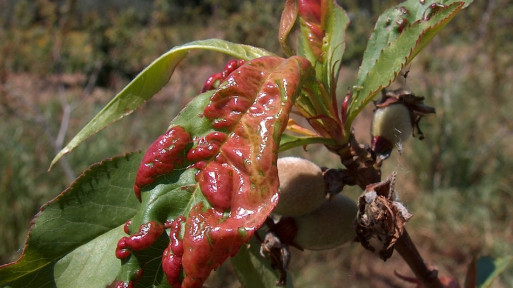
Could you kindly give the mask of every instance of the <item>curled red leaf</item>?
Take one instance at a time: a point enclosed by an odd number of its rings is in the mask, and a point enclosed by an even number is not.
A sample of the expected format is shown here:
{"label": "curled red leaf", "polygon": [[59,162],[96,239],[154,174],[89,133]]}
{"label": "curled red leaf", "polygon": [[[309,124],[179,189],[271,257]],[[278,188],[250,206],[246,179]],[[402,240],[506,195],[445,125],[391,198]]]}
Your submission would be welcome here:
{"label": "curled red leaf", "polygon": [[139,231],[134,234],[127,237],[122,237],[118,242],[116,250],[116,254],[117,258],[122,259],[126,258],[131,255],[131,251],[136,251],[143,250],[149,248],[164,231],[163,225],[155,221],[151,221],[141,225]]}
{"label": "curled red leaf", "polygon": [[168,246],[164,251],[162,259],[162,267],[164,274],[165,274],[169,284],[174,288],[181,287],[181,283],[179,278],[182,270],[183,241],[180,238],[181,223],[186,219],[182,216],[180,216],[173,221],[170,226],[170,242]]}
{"label": "curled red leaf", "polygon": [[322,51],[323,39],[325,34],[322,21],[323,1],[317,0],[299,0],[299,15],[302,20],[302,24],[307,29],[306,37],[311,50],[313,54],[317,57],[322,57]]}
{"label": "curled red leaf", "polygon": [[131,255],[131,251],[128,246],[126,241],[127,239],[127,237],[122,237],[118,242],[116,249],[115,254],[118,259],[123,259],[127,258]]}
{"label": "curled red leaf", "polygon": [[203,193],[213,208],[206,207],[202,202],[192,208],[187,217],[183,241],[184,249],[182,263],[185,276],[181,287],[201,287],[208,275],[229,257],[235,255],[242,244],[247,243],[257,229],[261,226],[276,204],[278,197],[278,181],[276,164],[278,141],[288,119],[288,113],[299,90],[302,72],[310,68],[309,62],[305,58],[295,57],[287,59],[275,57],[263,57],[251,61],[231,73],[226,80],[227,84],[214,93],[204,111],[203,115],[211,121],[216,132],[195,139],[194,147],[188,152],[187,160],[197,163],[193,166],[199,169],[196,179]]}
{"label": "curled red leaf", "polygon": [[225,163],[221,164],[217,162],[211,162],[203,169],[197,175],[196,179],[200,185],[202,192],[213,207],[220,210],[228,210],[231,206],[231,200],[233,189],[233,171],[230,166]]}
{"label": "curled red leaf", "polygon": [[317,0],[300,0],[299,3],[299,13],[301,17],[305,19],[305,21],[317,23],[319,24],[321,20],[321,1]]}
{"label": "curled red leaf", "polygon": [[202,160],[208,159],[218,154],[221,144],[225,141],[227,137],[225,133],[215,131],[207,135],[208,136],[198,138],[195,142],[197,143],[195,147],[190,150],[187,154],[187,160],[192,162],[196,162]]}
{"label": "curled red leaf", "polygon": [[224,70],[221,72],[216,73],[210,76],[205,82],[201,91],[202,93],[213,89],[217,89],[224,80],[234,71],[239,67],[243,65],[246,62],[243,60],[237,60],[233,59],[228,61],[225,65]]}
{"label": "curled red leaf", "polygon": [[127,238],[126,243],[131,249],[136,251],[145,249],[150,247],[162,233],[163,233],[164,229],[163,225],[155,221],[151,221],[141,225],[139,231],[132,235]]}
{"label": "curled red leaf", "polygon": [[129,220],[125,222],[124,227],[124,231],[126,234],[130,234],[130,226],[132,222],[132,220]]}
{"label": "curled red leaf", "polygon": [[165,134],[159,137],[150,147],[145,154],[138,170],[134,187],[135,193],[140,202],[141,198],[140,192],[143,187],[152,183],[160,176],[170,173],[175,169],[175,165],[181,161],[181,158],[186,147],[191,141],[189,133],[182,127],[178,126],[174,126],[168,130]]}

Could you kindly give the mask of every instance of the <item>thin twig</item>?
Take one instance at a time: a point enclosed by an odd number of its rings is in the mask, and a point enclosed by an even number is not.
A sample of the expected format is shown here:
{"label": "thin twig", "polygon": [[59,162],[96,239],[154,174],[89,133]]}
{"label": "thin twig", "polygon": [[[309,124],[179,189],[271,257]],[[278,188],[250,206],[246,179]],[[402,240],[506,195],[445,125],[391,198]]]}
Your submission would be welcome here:
{"label": "thin twig", "polygon": [[427,266],[419,252],[415,246],[405,228],[402,235],[396,242],[395,249],[402,257],[409,266],[416,276],[418,280],[422,285],[422,287],[431,288],[444,288],[438,277],[438,272],[436,269],[432,269]]}

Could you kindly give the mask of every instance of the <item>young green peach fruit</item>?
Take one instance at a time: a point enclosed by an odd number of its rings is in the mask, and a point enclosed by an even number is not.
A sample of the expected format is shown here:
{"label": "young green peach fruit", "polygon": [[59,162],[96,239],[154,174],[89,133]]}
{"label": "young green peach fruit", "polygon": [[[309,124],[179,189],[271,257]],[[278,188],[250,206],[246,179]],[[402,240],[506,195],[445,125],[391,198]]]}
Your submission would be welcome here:
{"label": "young green peach fruit", "polygon": [[282,216],[292,217],[307,214],[317,209],[322,204],[326,197],[326,187],[323,174],[320,167],[308,160],[296,157],[285,157],[278,159],[277,163],[278,173],[280,184],[279,201],[273,212]]}
{"label": "young green peach fruit", "polygon": [[402,143],[408,139],[411,134],[412,136],[413,126],[410,111],[406,106],[401,103],[396,103],[383,107],[377,108],[374,112],[371,128],[372,138],[372,148],[378,155],[386,155],[390,154],[394,147]]}
{"label": "young green peach fruit", "polygon": [[319,250],[330,249],[350,241],[354,240],[356,236],[353,222],[357,213],[357,205],[353,200],[341,194],[338,194],[331,199],[327,199],[318,209],[311,213],[294,218],[297,226],[297,233],[294,239],[294,243],[304,249],[311,250]]}

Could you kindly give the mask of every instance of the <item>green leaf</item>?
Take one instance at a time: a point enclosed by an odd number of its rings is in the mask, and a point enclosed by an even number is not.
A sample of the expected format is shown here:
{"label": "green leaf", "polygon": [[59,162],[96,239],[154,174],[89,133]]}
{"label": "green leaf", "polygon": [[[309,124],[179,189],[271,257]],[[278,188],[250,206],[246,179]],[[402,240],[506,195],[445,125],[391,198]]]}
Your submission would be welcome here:
{"label": "green leaf", "polygon": [[513,257],[506,257],[494,259],[490,257],[482,257],[477,260],[477,287],[482,288],[487,288],[492,287],[493,282],[500,276],[513,261]]}
{"label": "green leaf", "polygon": [[86,243],[65,256],[55,264],[53,271],[56,287],[103,287],[112,282],[119,271],[121,264],[119,260],[113,252],[117,244],[117,241],[124,233],[122,225]]}
{"label": "green leaf", "polygon": [[175,47],[164,54],[157,59],[146,68],[104,107],[53,159],[51,163],[50,168],[64,155],[69,153],[85,140],[109,125],[117,121],[130,114],[161,89],[169,80],[176,67],[187,54],[190,50],[209,50],[224,53],[245,60],[249,60],[267,55],[274,55],[263,49],[241,44],[237,44],[218,39],[210,39],[196,41]]}
{"label": "green leaf", "polygon": [[331,95],[335,95],[337,82],[342,59],[345,49],[345,32],[349,24],[349,18],[344,10],[334,1],[326,1],[326,5],[328,5],[328,11],[324,20],[325,26],[325,35],[323,42],[322,50],[325,56],[324,55],[325,62],[323,66],[324,70],[322,78],[326,89],[329,89]]}
{"label": "green leaf", "polygon": [[427,1],[409,0],[387,10],[379,17],[374,30],[369,40],[358,75],[357,82],[353,89],[352,99],[348,111],[348,120],[345,124],[345,129],[348,133],[353,120],[381,89],[386,88],[399,74],[400,70],[404,68],[431,40],[457,13],[472,1],[457,1],[451,0],[435,2],[444,6],[430,6],[436,1]]}
{"label": "green leaf", "polygon": [[[272,268],[270,264],[270,260],[262,257],[259,252],[260,243],[254,239],[254,236],[249,245],[242,246],[236,256],[234,256],[231,260],[233,267],[238,278],[243,287],[248,288],[269,288],[284,287],[276,285],[279,276],[277,271]],[[286,287],[291,288],[293,285],[289,275],[287,275],[287,283]]]}
{"label": "green leaf", "polygon": [[333,139],[315,136],[297,136],[284,133],[281,138],[279,151],[281,152],[300,146],[306,146],[312,144],[337,145],[337,144]]}
{"label": "green leaf", "polygon": [[[131,219],[130,231],[135,232],[141,224],[154,220],[164,223],[167,219],[171,220],[183,215],[187,215],[194,205],[201,203],[209,205],[196,182],[195,177],[197,169],[177,169],[172,173],[161,177],[156,181],[156,185],[150,190],[142,193],[142,201],[140,209],[135,216]],[[140,251],[133,251],[128,261],[123,260],[117,279],[127,282],[137,270],[143,269],[143,275],[141,279],[136,282],[137,287],[170,287],[162,268],[162,257],[164,249],[168,246],[170,237],[164,232],[150,248]],[[114,253],[116,247],[113,247],[110,253]],[[116,241],[122,238],[118,237]]]}
{"label": "green leaf", "polygon": [[46,204],[36,216],[29,232],[23,254],[20,259],[16,262],[0,266],[0,286],[10,285],[14,287],[78,287],[68,285],[68,276],[80,266],[89,267],[102,263],[106,265],[102,267],[102,276],[93,274],[98,270],[84,270],[79,274],[73,275],[78,279],[97,278],[98,283],[108,284],[112,281],[120,266],[119,261],[113,262],[115,243],[111,239],[119,234],[119,226],[136,214],[139,204],[133,195],[133,183],[135,179],[135,173],[142,157],[141,152],[105,160],[92,166],[86,171],[66,190],[54,199]]}

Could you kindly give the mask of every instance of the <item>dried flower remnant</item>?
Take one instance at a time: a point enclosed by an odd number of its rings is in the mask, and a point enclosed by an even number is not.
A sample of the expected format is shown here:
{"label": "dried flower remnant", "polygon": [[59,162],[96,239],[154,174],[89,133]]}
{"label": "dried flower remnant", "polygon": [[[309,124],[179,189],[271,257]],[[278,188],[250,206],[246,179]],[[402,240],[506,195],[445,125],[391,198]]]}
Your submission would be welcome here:
{"label": "dried flower remnant", "polygon": [[260,246],[260,256],[269,258],[271,263],[271,267],[279,272],[279,278],[276,283],[277,286],[286,286],[287,282],[287,271],[291,258],[290,247],[292,246],[302,251],[305,250],[293,241],[297,234],[297,227],[295,219],[292,217],[284,217],[272,215],[266,219],[265,225],[268,229],[265,234],[264,239],[260,239],[259,234],[256,234],[257,238],[262,242]]}
{"label": "dried flower remnant", "polygon": [[344,185],[358,185],[361,189],[365,189],[369,183],[375,183],[381,181],[381,171],[380,169],[382,162],[377,159],[375,153],[371,149],[371,148],[357,142],[353,134],[351,134],[348,145],[348,150],[347,155],[341,157],[341,162],[346,167],[345,171],[340,175]]}
{"label": "dried flower remnant", "polygon": [[280,277],[276,284],[281,286],[286,285],[286,274],[291,256],[289,247],[294,247],[300,250],[324,250],[331,249],[355,239],[355,235],[353,223],[357,210],[356,203],[351,199],[340,194],[338,194],[330,199],[325,199],[323,204],[319,208],[312,212],[307,214],[295,217],[283,217],[275,215],[266,220],[266,227],[269,229],[265,235],[260,248],[261,255],[270,259],[272,268],[278,270]]}
{"label": "dried flower remnant", "polygon": [[385,261],[392,255],[396,241],[402,236],[405,224],[412,216],[399,200],[395,188],[395,183],[396,173],[394,172],[391,177],[381,182],[369,185],[359,199],[357,217],[355,221],[356,228],[357,240],[367,249],[377,254]]}
{"label": "dried flower remnant", "polygon": [[290,262],[291,256],[290,252],[289,247],[286,243],[282,242],[278,236],[273,232],[269,231],[265,236],[260,248],[260,254],[264,257],[269,257],[271,261],[271,267],[279,271],[280,275],[276,283],[277,286],[285,286],[287,282],[287,272],[288,266]]}

